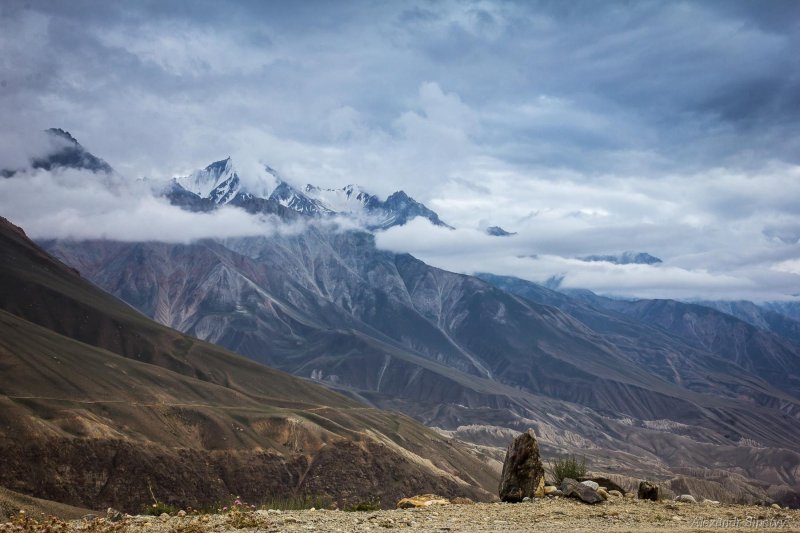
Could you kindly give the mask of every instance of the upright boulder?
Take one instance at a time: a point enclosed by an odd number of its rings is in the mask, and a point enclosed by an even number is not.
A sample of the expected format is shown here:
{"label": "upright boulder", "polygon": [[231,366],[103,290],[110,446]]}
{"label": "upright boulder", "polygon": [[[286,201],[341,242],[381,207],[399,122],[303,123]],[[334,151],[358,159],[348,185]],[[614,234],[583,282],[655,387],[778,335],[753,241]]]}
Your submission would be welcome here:
{"label": "upright boulder", "polygon": [[530,428],[528,431],[516,437],[507,450],[502,472],[499,488],[499,496],[502,501],[509,502],[520,502],[525,498],[544,497],[544,469],[540,458],[539,447],[533,432]]}
{"label": "upright boulder", "polygon": [[659,497],[659,487],[656,485],[648,481],[641,481],[639,485],[638,492],[638,498],[644,500],[658,501]]}

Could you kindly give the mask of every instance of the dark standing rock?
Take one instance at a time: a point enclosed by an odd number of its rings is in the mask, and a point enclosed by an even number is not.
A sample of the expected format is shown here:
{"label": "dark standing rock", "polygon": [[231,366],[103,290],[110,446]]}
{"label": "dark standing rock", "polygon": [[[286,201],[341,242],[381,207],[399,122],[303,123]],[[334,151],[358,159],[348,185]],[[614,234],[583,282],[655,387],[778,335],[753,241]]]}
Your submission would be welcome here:
{"label": "dark standing rock", "polygon": [[560,489],[565,496],[579,499],[586,503],[593,504],[605,501],[605,499],[595,490],[591,487],[583,484],[571,478],[565,478],[562,482]]}
{"label": "dark standing rock", "polygon": [[533,432],[531,429],[515,438],[507,450],[502,472],[499,492],[500,500],[507,502],[520,502],[526,497],[530,498],[543,496],[544,469],[540,459],[539,448]]}
{"label": "dark standing rock", "polygon": [[659,487],[656,485],[648,481],[641,481],[639,485],[638,492],[638,498],[644,500],[658,501],[659,497]]}

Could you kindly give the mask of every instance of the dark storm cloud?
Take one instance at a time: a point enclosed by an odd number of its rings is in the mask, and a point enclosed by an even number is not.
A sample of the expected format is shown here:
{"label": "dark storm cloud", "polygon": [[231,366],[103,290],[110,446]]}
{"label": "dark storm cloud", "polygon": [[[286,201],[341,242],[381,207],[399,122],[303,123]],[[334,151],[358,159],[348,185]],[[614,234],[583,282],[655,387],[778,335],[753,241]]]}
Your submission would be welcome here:
{"label": "dark storm cloud", "polygon": [[[728,275],[735,270],[744,282],[719,285],[743,288],[756,277],[762,285],[774,260],[782,263],[781,288],[794,267],[791,236],[800,223],[796,205],[800,136],[800,4],[791,1],[647,2],[520,2],[486,1],[415,2],[143,1],[136,2],[7,0],[0,3],[0,114],[3,118],[0,157],[18,162],[12,151],[45,127],[62,126],[127,177],[166,177],[191,170],[231,154],[246,166],[261,160],[280,170],[290,182],[337,186],[357,181],[383,195],[401,188],[438,209],[445,220],[463,227],[489,223],[521,231],[518,240],[539,248],[525,252],[564,257],[616,251],[627,243],[676,262],[674,267]],[[707,278],[678,273],[673,278],[693,287]],[[546,268],[577,268],[587,280],[584,266],[552,260]],[[490,240],[498,258],[521,252],[508,248]],[[435,259],[454,268],[462,253],[452,250],[449,256]],[[526,242],[525,231],[538,233]],[[615,284],[625,278],[609,274]]]}

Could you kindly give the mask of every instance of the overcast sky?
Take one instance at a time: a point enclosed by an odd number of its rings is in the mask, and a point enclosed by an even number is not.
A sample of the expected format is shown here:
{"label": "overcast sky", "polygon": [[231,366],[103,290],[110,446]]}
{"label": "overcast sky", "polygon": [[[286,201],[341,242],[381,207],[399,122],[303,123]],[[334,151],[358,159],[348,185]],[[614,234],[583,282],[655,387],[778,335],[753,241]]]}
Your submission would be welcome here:
{"label": "overcast sky", "polygon": [[[457,271],[495,271],[539,280],[565,274],[565,284],[622,295],[774,299],[800,292],[800,2],[333,2],[183,2],[29,1],[3,0],[0,9],[0,167],[16,161],[36,144],[34,132],[60,126],[129,179],[180,175],[231,154],[245,166],[251,161],[267,162],[294,185],[340,186],[356,182],[383,196],[401,188],[439,213],[457,231],[437,231],[419,221],[379,236],[381,247],[412,253],[433,264]],[[0,208],[41,237],[55,232],[65,208],[76,221],[91,202],[69,207],[62,186],[49,193],[42,183],[23,190],[6,182]],[[659,267],[586,264],[575,256],[644,250],[665,260]],[[60,194],[43,203],[64,208],[48,211],[48,225],[34,208],[22,212],[14,193]],[[509,238],[488,238],[480,230],[496,224],[519,234]],[[107,224],[109,237],[142,237],[121,224]],[[233,215],[226,223],[252,233],[254,221]],[[198,225],[192,229],[175,237],[196,238]],[[147,217],[149,199],[136,206]]]}

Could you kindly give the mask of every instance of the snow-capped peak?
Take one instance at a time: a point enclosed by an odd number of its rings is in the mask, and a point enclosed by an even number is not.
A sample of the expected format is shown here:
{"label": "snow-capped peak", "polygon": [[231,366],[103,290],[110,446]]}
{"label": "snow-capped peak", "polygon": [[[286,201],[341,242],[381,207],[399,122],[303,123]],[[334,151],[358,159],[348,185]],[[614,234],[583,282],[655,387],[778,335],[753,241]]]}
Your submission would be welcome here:
{"label": "snow-capped peak", "polygon": [[214,162],[203,169],[198,170],[187,176],[175,178],[175,181],[185,189],[203,198],[213,198],[216,203],[227,203],[238,191],[240,187],[240,181],[230,157]]}
{"label": "snow-capped peak", "polygon": [[231,157],[217,161],[187,176],[175,178],[175,182],[188,191],[202,198],[207,198],[218,204],[225,204],[229,202],[240,193],[247,193],[260,198],[267,198],[282,182],[277,173],[271,168],[265,165],[257,165],[251,170],[244,172],[235,165]]}
{"label": "snow-capped peak", "polygon": [[363,212],[371,202],[377,201],[377,197],[371,194],[358,185],[352,184],[336,189],[325,189],[309,184],[305,188],[305,195],[312,199],[319,205],[331,212],[357,214]]}

